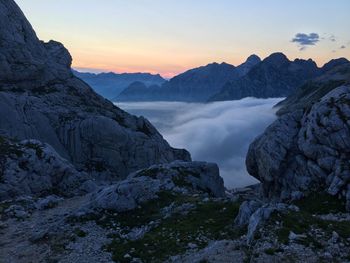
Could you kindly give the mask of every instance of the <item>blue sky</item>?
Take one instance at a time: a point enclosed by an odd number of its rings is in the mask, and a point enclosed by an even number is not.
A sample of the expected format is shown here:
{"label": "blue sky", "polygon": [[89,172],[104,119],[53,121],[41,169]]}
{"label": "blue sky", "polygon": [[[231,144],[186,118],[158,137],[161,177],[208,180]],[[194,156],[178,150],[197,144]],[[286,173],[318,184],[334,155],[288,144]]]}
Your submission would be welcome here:
{"label": "blue sky", "polygon": [[[350,0],[215,0],[72,0],[16,0],[18,4],[27,16],[40,38],[46,40],[54,39],[63,43],[73,55],[75,67],[106,71],[127,72],[158,72],[168,77],[190,68],[210,63],[214,61],[219,62],[225,61],[236,65],[244,61],[252,52],[264,58],[272,52],[283,51],[290,59],[299,58],[312,58],[320,65],[332,58],[344,56],[350,59],[350,21],[349,16]],[[307,42],[291,42],[299,32],[307,35],[315,32],[319,38],[313,45],[300,45]]]}

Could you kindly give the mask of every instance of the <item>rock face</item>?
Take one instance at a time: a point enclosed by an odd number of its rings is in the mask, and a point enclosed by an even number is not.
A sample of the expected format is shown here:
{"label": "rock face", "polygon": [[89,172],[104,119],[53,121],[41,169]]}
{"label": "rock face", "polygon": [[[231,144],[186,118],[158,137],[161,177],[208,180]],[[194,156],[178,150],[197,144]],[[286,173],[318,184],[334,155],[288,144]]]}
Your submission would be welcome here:
{"label": "rock face", "polygon": [[66,69],[70,66],[71,58],[68,52],[64,49],[62,45],[56,42],[52,41],[48,43],[41,43],[37,38],[34,31],[14,1],[2,0],[0,3],[0,22],[2,26],[0,30],[1,41],[0,44],[0,80],[1,86],[13,87],[14,85],[23,84],[28,85],[31,80],[38,88],[42,84],[52,81],[65,79],[71,77],[71,72]]}
{"label": "rock face", "polygon": [[213,96],[209,101],[232,100],[240,99],[246,97],[268,98],[271,97],[285,97],[289,95],[308,80],[313,78],[320,74],[319,70],[315,62],[310,59],[306,60],[297,59],[293,61],[289,61],[285,55],[281,53],[274,53],[255,66],[243,77],[226,84],[219,93]]}
{"label": "rock face", "polygon": [[153,164],[170,162],[176,160],[190,160],[190,155],[184,150],[173,149],[147,120],[129,115],[95,93],[89,86],[79,79],[73,76],[70,67],[72,58],[62,44],[52,41],[48,43],[39,42],[32,28],[14,1],[10,0],[1,0],[0,5],[0,22],[7,27],[0,27],[0,113],[0,135],[20,140],[29,139],[36,139],[42,142],[50,144],[61,156],[71,162],[78,168],[112,178],[125,178],[127,174],[136,170],[147,167]]}
{"label": "rock face", "polygon": [[80,72],[73,70],[73,74],[84,81],[88,84],[99,94],[108,99],[112,100],[116,97],[125,89],[130,85],[135,82],[142,82],[147,87],[155,85],[162,85],[166,80],[162,78],[159,74],[155,75],[148,73],[124,73],[120,74],[109,72],[111,73],[102,73],[98,74],[90,73],[86,73]]}
{"label": "rock face", "polygon": [[0,201],[26,195],[29,196],[40,196],[55,193],[66,196],[71,196],[75,194],[87,193],[83,188],[83,184],[89,181],[89,176],[83,172],[79,172],[67,161],[58,155],[53,148],[46,144],[43,144],[38,141],[32,140],[23,141],[20,143],[14,143],[6,139],[0,137]]}
{"label": "rock face", "polygon": [[178,101],[203,102],[219,91],[226,82],[234,80],[246,74],[253,67],[260,62],[260,58],[255,55],[253,55],[248,58],[246,62],[236,67],[232,65],[225,63],[220,64],[216,63],[209,64],[201,67],[189,70],[173,78],[168,82],[164,83],[162,86],[144,87],[139,86],[136,89],[134,84],[130,86],[115,99],[118,101],[155,101],[159,100],[172,101]]}
{"label": "rock face", "polygon": [[238,72],[238,76],[241,77],[245,76],[252,68],[261,62],[261,60],[259,56],[252,54],[254,55],[249,56],[246,61],[242,64],[236,67],[236,71]]}
{"label": "rock face", "polygon": [[216,197],[225,197],[225,190],[223,180],[219,175],[219,170],[216,164],[205,163],[201,162],[181,162],[177,161],[169,164],[157,165],[152,166],[147,169],[141,170],[128,176],[128,178],[114,185],[102,189],[92,194],[85,205],[83,206],[82,211],[87,212],[98,209],[105,209],[120,212],[131,210],[136,208],[141,204],[153,199],[157,199],[159,194],[166,191],[170,191],[174,193],[187,194],[197,192],[207,193]]}
{"label": "rock face", "polygon": [[350,112],[350,67],[348,63],[329,72],[308,85],[281,104],[280,117],[259,137],[251,144],[246,160],[248,172],[262,182],[263,192],[265,196],[271,199],[297,199],[313,191],[326,191],[332,195],[339,195],[347,200],[347,209],[350,210],[350,169],[349,160],[350,132],[349,128]]}

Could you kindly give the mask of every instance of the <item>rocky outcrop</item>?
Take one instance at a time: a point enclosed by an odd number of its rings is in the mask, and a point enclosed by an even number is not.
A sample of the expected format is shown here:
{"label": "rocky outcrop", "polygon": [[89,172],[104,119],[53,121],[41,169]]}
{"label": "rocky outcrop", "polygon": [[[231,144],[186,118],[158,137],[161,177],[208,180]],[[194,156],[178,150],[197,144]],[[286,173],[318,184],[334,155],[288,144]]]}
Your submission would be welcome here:
{"label": "rocky outcrop", "polygon": [[70,66],[71,58],[69,54],[60,43],[52,41],[45,44],[40,42],[31,26],[26,19],[23,14],[14,1],[6,0],[0,1],[0,24],[3,25],[0,30],[1,41],[0,44],[0,81],[2,88],[6,85],[6,88],[17,86],[21,84],[27,87],[39,86],[50,81],[65,79],[71,77],[71,72],[66,68]]}
{"label": "rocky outcrop", "polygon": [[84,82],[73,76],[70,68],[71,57],[62,44],[52,41],[45,43],[39,41],[30,25],[14,1],[10,0],[1,0],[0,5],[0,23],[6,26],[0,28],[0,112],[0,134],[20,140],[29,139],[36,139],[50,145],[64,158],[71,162],[79,169],[83,169],[97,176],[117,179],[124,178],[131,172],[147,167],[153,164],[170,162],[176,160],[191,160],[188,152],[171,148],[153,126],[145,119],[129,115],[98,95]]}
{"label": "rocky outcrop", "polygon": [[52,147],[34,140],[28,140],[18,143],[14,143],[6,139],[0,137],[0,201],[15,198],[21,196],[42,196],[53,193],[65,196],[71,196],[75,194],[81,194],[94,190],[94,184],[86,173],[77,171],[70,163],[58,155]]}
{"label": "rocky outcrop", "polygon": [[141,204],[153,199],[157,199],[162,192],[168,192],[182,194],[206,193],[215,197],[225,197],[225,190],[223,180],[220,176],[218,166],[215,164],[199,162],[177,162],[179,161],[168,164],[155,165],[143,170],[138,171],[128,176],[128,178],[113,185],[103,188],[96,192],[91,194],[87,202],[82,208],[79,214],[85,214],[95,210],[103,209],[121,212],[134,209]]}
{"label": "rocky outcrop", "polygon": [[298,199],[313,191],[326,191],[330,194],[340,196],[347,201],[347,209],[350,210],[350,170],[349,160],[350,132],[349,128],[350,112],[350,106],[349,65],[344,65],[317,79],[309,85],[310,89],[304,88],[291,98],[287,100],[280,110],[281,116],[260,136],[251,144],[246,160],[248,172],[262,182],[264,196],[274,200],[283,200]]}
{"label": "rocky outcrop", "polygon": [[101,73],[97,74],[80,72],[73,70],[73,74],[84,81],[93,88],[95,92],[110,100],[114,100],[117,96],[133,83],[136,82],[141,82],[147,87],[157,85],[162,85],[166,80],[162,78],[159,74],[155,75],[148,73],[123,73],[119,74],[110,72],[108,73]]}

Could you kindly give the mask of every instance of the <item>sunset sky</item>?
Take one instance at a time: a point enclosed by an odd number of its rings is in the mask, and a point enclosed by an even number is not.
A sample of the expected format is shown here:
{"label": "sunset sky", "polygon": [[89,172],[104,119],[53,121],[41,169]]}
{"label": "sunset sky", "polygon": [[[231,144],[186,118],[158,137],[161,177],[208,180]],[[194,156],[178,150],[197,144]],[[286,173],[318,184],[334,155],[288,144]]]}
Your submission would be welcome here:
{"label": "sunset sky", "polygon": [[15,0],[30,21],[40,38],[46,41],[52,39],[62,42],[70,51],[73,57],[73,66],[84,71],[144,72],[159,73],[165,77],[170,77],[191,68],[214,62],[226,62],[236,65],[241,63],[251,54],[255,53],[263,58],[276,51],[284,52],[290,59],[298,58],[311,58],[321,65],[332,58],[343,57],[350,59],[350,0],[197,0],[31,0]]}

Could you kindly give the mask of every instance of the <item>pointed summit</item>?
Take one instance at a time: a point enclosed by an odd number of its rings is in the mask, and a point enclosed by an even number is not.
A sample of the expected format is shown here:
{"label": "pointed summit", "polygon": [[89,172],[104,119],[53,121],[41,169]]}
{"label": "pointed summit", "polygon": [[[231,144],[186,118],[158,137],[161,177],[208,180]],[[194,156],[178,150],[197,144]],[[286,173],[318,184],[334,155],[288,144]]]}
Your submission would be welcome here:
{"label": "pointed summit", "polygon": [[328,62],[322,67],[322,71],[325,72],[329,70],[334,68],[335,67],[345,64],[350,63],[346,58],[342,57],[341,58],[335,59],[333,59]]}
{"label": "pointed summit", "polygon": [[265,62],[276,65],[279,65],[290,62],[286,55],[280,52],[277,52],[272,54],[263,60]]}
{"label": "pointed summit", "polygon": [[256,64],[260,62],[261,62],[261,58],[258,56],[254,54],[252,55],[250,55],[247,59],[245,63],[251,63]]}
{"label": "pointed summit", "polygon": [[14,1],[6,0],[0,2],[0,24],[5,26],[0,26],[0,81],[3,83],[11,83],[30,80],[29,85],[40,82],[50,81],[56,79],[65,79],[71,77],[70,67],[72,59],[68,52],[61,43],[53,41],[46,43],[39,41],[33,29],[21,10]]}
{"label": "pointed summit", "polygon": [[243,76],[247,74],[254,66],[261,62],[261,58],[254,54],[250,56],[249,56],[245,62],[237,67],[237,72],[239,76]]}

